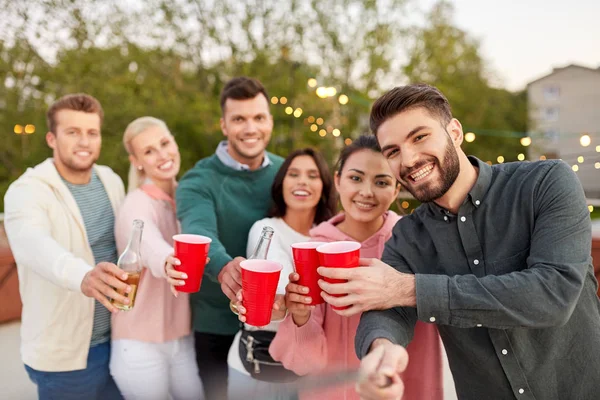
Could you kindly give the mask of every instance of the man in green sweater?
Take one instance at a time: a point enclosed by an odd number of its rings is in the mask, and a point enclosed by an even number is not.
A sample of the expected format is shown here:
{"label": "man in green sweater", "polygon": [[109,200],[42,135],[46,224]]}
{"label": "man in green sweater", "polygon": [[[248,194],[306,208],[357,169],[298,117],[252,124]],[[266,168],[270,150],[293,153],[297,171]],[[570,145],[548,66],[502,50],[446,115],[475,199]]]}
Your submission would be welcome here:
{"label": "man in green sweater", "polygon": [[227,362],[228,351],[239,328],[237,316],[232,313],[229,307],[229,301],[241,287],[241,277],[240,262],[244,260],[248,234],[253,223],[265,217],[271,203],[271,184],[284,159],[265,150],[271,137],[273,122],[266,90],[260,82],[252,78],[240,77],[229,81],[222,90],[220,100],[222,115],[220,122],[222,131],[227,139],[219,144],[214,155],[201,160],[182,177],[176,193],[177,213],[184,233],[200,234],[212,238],[209,254],[210,260],[206,267],[200,292],[191,295],[196,354],[200,374],[207,399],[218,400],[227,398],[228,367]]}

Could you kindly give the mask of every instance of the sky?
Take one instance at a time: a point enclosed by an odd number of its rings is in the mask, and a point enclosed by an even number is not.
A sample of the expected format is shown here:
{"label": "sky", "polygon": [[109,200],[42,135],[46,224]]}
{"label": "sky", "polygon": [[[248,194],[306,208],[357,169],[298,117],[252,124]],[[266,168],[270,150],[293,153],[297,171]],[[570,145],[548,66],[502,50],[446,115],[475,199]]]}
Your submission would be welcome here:
{"label": "sky", "polygon": [[[455,24],[480,40],[482,54],[495,76],[495,86],[504,87],[510,90],[523,90],[527,83],[552,72],[552,68],[573,64],[594,68],[600,67],[600,0],[506,0],[502,1],[480,0],[451,0],[455,8]],[[433,4],[433,0],[422,0],[422,5]]]}

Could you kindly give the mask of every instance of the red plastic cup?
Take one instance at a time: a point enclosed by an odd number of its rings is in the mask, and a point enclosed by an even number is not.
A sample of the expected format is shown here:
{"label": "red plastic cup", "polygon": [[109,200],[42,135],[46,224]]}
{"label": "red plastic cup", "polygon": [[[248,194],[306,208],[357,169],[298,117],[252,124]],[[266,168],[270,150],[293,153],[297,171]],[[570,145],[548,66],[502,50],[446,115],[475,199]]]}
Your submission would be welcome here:
{"label": "red plastic cup", "polygon": [[271,315],[281,270],[283,268],[282,264],[272,261],[266,260],[253,259],[240,262],[242,273],[242,287],[243,299],[242,303],[246,310],[246,323],[253,326],[260,327],[268,325],[271,320]]}
{"label": "red plastic cup", "polygon": [[198,292],[200,288],[207,258],[212,239],[205,236],[190,234],[179,234],[173,236],[174,246],[174,256],[180,260],[181,264],[178,266],[174,266],[175,270],[186,273],[188,278],[184,280],[185,284],[181,286],[176,286],[177,291],[189,293]]}
{"label": "red plastic cup", "polygon": [[318,281],[321,277],[317,272],[317,268],[321,265],[319,261],[319,256],[316,250],[317,247],[327,243],[321,242],[303,242],[299,243],[295,243],[291,245],[294,262],[295,272],[299,274],[299,279],[298,284],[309,288],[309,292],[308,294],[312,299],[311,305],[316,305],[324,303],[324,301],[320,294],[322,290],[318,285]]}
{"label": "red plastic cup", "polygon": [[[347,241],[330,242],[316,248],[319,258],[320,266],[331,268],[354,268],[359,266],[360,251],[361,245],[359,242]],[[345,283],[347,280],[334,279],[326,278],[322,278],[327,282],[332,284],[339,283]],[[346,296],[344,294],[331,294],[331,296],[338,297]],[[350,307],[339,307],[331,306],[335,309],[342,310]]]}

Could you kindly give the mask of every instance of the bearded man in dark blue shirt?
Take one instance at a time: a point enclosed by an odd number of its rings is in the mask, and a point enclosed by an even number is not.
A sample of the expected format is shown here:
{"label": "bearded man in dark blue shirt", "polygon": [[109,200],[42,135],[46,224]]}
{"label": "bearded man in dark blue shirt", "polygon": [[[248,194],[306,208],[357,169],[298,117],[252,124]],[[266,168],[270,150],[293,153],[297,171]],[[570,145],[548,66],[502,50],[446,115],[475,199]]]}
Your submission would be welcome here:
{"label": "bearded man in dark blue shirt", "polygon": [[[376,101],[371,112],[370,125],[397,179],[422,205],[398,222],[380,260],[363,259],[357,269],[319,269],[320,275],[348,281],[337,285],[320,281],[324,299],[332,305],[349,308],[335,312],[346,316],[364,312],[356,336],[356,350],[361,362],[362,373],[357,388],[363,399],[397,399],[404,390],[400,374],[409,361],[404,348],[410,342],[416,320],[437,324],[444,344],[460,399],[595,399],[600,395],[600,306],[591,258],[591,224],[583,190],[577,177],[568,165],[559,160],[508,163],[491,166],[464,153],[461,147],[463,132],[460,122],[452,116],[448,100],[436,88],[426,85],[396,87]],[[388,376],[388,385],[381,385],[382,377]],[[348,294],[340,298],[331,294]]]}

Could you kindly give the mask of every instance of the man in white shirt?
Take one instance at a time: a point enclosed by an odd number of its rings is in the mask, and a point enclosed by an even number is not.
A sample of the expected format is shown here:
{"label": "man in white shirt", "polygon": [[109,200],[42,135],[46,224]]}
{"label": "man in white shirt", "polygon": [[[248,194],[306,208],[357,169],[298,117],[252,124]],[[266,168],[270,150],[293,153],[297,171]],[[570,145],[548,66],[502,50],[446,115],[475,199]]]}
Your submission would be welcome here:
{"label": "man in white shirt", "polygon": [[110,303],[109,298],[127,303],[128,299],[114,290],[132,290],[125,284],[126,274],[116,266],[117,254],[114,238],[114,215],[124,196],[124,188],[121,179],[108,167],[94,165],[100,154],[103,111],[99,101],[85,93],[61,97],[48,109],[47,118],[49,131],[46,136],[47,143],[53,151],[53,157],[28,170],[10,186],[5,196],[5,227],[10,246],[17,264],[22,302],[21,355],[30,379],[37,385],[39,399],[118,399],[122,398],[109,372],[110,344],[110,313],[119,311]]}

